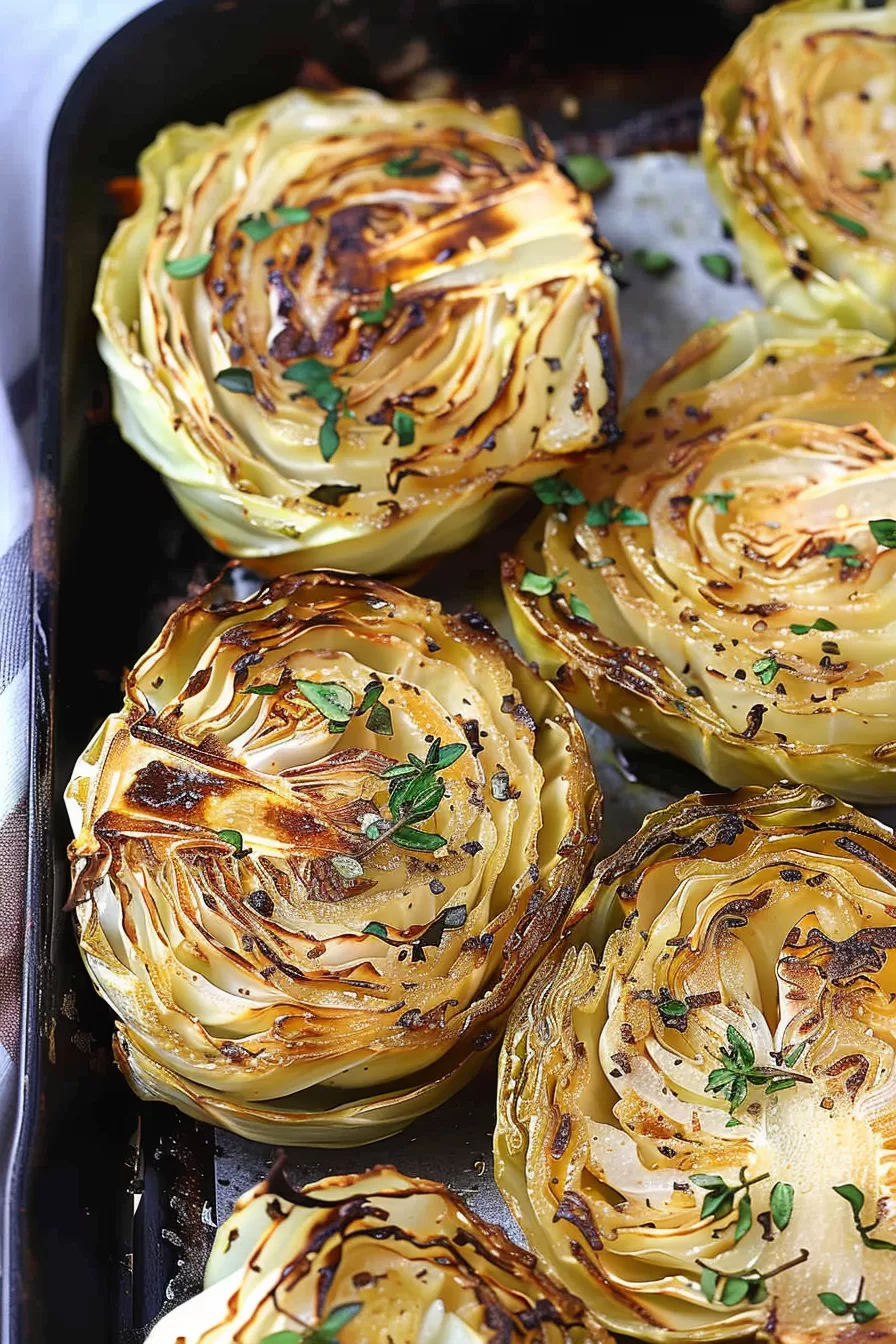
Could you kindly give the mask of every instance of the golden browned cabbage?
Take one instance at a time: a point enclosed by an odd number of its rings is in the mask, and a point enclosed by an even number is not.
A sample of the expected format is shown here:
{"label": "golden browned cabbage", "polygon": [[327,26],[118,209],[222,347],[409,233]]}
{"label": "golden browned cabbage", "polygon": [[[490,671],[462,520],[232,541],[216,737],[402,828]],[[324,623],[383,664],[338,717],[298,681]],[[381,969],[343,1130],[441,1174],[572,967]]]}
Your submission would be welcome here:
{"label": "golden browned cabbage", "polygon": [[623,441],[570,477],[539,483],[539,494],[552,501],[504,568],[505,589],[520,642],[584,712],[602,724],[682,756],[728,787],[791,777],[861,801],[896,795],[896,358],[882,355],[883,339],[866,333],[799,321],[771,312],[744,312],[731,322],[696,332],[652,378],[625,414]]}
{"label": "golden browned cabbage", "polygon": [[478,615],[445,615],[437,604],[371,579],[320,572],[280,579],[247,601],[216,602],[214,587],[180,607],[126,679],[124,709],[108,718],[78,762],[66,795],[72,824],[73,905],[81,951],[96,986],[115,1011],[117,1062],[136,1091],[258,1140],[338,1146],[369,1141],[399,1129],[463,1085],[498,1041],[510,1003],[558,933],[596,841],[599,795],[581,731],[561,697],[528,668]]}
{"label": "golden browned cabbage", "polygon": [[693,794],[648,818],[640,832],[599,867],[569,917],[581,945],[552,953],[513,1012],[503,1048],[495,1144],[497,1180],[531,1245],[553,1272],[611,1329],[666,1344],[759,1337],[787,1344],[893,1339],[896,1334],[896,1071],[896,843],[890,830],[806,786],[781,785],[766,792],[751,787],[728,797]]}
{"label": "golden browned cabbage", "polygon": [[204,1291],[161,1319],[146,1344],[266,1344],[481,1344],[610,1344],[609,1337],[581,1303],[538,1269],[535,1257],[509,1241],[499,1228],[481,1220],[444,1186],[433,1181],[408,1178],[391,1167],[380,1166],[360,1175],[336,1175],[294,1191],[279,1171],[237,1200],[233,1213],[218,1230],[205,1273]]}
{"label": "golden browned cabbage", "polygon": [[215,547],[276,573],[323,564],[371,572],[405,570],[467,541],[522,501],[528,481],[576,460],[616,428],[616,298],[588,197],[557,168],[549,142],[536,128],[527,138],[519,112],[508,106],[486,114],[474,104],[446,101],[395,103],[360,89],[325,95],[296,91],[233,114],[223,126],[169,126],[140,159],[142,203],[117,230],[102,263],[94,302],[123,436],[160,471],[185,513]]}
{"label": "golden browned cabbage", "polygon": [[712,190],[740,248],[745,270],[768,302],[805,318],[833,318],[844,325],[867,328],[891,339],[896,335],[896,156],[893,116],[896,82],[896,3],[892,0],[863,4],[854,0],[790,0],[757,17],[712,76],[704,92],[703,156]]}

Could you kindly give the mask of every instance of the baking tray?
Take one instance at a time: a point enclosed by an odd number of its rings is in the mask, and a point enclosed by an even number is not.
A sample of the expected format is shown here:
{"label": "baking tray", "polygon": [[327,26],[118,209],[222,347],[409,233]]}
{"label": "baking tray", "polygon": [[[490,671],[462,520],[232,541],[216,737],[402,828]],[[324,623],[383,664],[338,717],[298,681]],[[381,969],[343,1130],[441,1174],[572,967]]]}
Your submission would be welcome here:
{"label": "baking tray", "polygon": [[[2,1197],[0,1335],[4,1344],[137,1342],[161,1310],[197,1288],[213,1228],[240,1190],[263,1175],[274,1151],[201,1126],[167,1107],[138,1105],[111,1063],[111,1015],[88,985],[62,905],[67,893],[67,828],[60,797],[76,755],[119,700],[121,672],[144,649],[174,605],[219,570],[221,561],[186,524],[155,474],[123,444],[109,415],[106,377],[97,355],[90,306],[97,263],[117,220],[108,180],[132,173],[137,154],[163,125],[180,118],[202,122],[330,71],[340,79],[404,97],[435,69],[442,86],[492,104],[511,98],[571,148],[614,153],[686,145],[694,139],[701,82],[733,37],[724,7],[695,0],[646,19],[634,6],[608,6],[596,25],[594,3],[565,0],[345,0],[164,0],[115,34],[84,67],[60,110],[49,153],[39,406],[40,452],[34,550],[31,787],[22,1042],[14,1151]],[[288,1173],[297,1180],[390,1159],[410,1173],[446,1178],[485,1217],[508,1220],[489,1175],[494,1074],[488,1069],[462,1095],[388,1142],[346,1152],[291,1150]],[[628,828],[655,798],[649,753],[628,762],[613,756],[608,739],[594,737],[615,830]],[[445,572],[467,572],[467,588],[452,604],[474,601],[496,566],[497,537],[425,582],[424,590],[445,597]],[[667,761],[659,787],[692,788],[694,773]],[[564,120],[560,104],[574,96],[582,112],[575,121]],[[597,63],[581,62],[585,46],[597,51]]]}

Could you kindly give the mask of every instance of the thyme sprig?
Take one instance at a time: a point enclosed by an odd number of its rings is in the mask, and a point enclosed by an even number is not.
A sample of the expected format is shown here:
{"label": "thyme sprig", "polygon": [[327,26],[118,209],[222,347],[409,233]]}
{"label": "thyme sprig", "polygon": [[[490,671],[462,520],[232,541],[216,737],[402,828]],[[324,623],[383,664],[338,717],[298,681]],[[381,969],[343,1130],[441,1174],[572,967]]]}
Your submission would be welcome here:
{"label": "thyme sprig", "polygon": [[861,1223],[861,1216],[865,1201],[865,1194],[853,1184],[849,1183],[832,1187],[835,1192],[847,1201],[852,1211],[855,1227],[866,1247],[875,1250],[885,1250],[896,1251],[896,1243],[873,1237],[869,1235],[879,1224],[881,1218],[876,1218],[873,1222],[866,1224]]}
{"label": "thyme sprig", "polygon": [[769,1296],[764,1282],[804,1262],[809,1258],[809,1250],[803,1247],[797,1256],[777,1267],[763,1273],[753,1269],[732,1273],[716,1270],[699,1259],[695,1262],[702,1270],[700,1285],[701,1291],[708,1302],[714,1303],[720,1281],[722,1286],[718,1299],[725,1306],[735,1306],[746,1299],[752,1304],[762,1303]]}
{"label": "thyme sprig", "polygon": [[733,1025],[729,1025],[726,1034],[728,1046],[721,1049],[720,1067],[710,1071],[704,1091],[713,1094],[722,1094],[728,1102],[731,1116],[746,1099],[750,1086],[764,1087],[766,1095],[795,1086],[797,1082],[812,1083],[812,1078],[788,1069],[756,1064],[753,1047]]}

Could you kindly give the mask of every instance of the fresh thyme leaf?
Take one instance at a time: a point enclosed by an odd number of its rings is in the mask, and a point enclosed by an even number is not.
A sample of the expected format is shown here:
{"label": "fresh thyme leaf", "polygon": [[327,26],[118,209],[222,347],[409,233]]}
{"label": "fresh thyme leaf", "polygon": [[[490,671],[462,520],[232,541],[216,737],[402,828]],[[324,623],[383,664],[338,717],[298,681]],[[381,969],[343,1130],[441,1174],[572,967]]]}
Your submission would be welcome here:
{"label": "fresh thyme leaf", "polygon": [[254,395],[255,389],[253,372],[249,369],[237,367],[231,367],[220,370],[214,379],[215,383],[232,392],[250,395]]}
{"label": "fresh thyme leaf", "polygon": [[586,502],[584,493],[576,486],[559,475],[540,478],[532,482],[532,488],[538,499],[545,505],[560,505],[573,506],[582,504]]}
{"label": "fresh thyme leaf", "polygon": [[267,696],[276,694],[280,689],[280,684],[262,684],[243,688],[238,692],[241,694],[250,694],[262,696]]}
{"label": "fresh thyme leaf", "polygon": [[405,825],[393,832],[391,836],[392,841],[403,848],[428,852],[434,852],[446,845],[447,841],[439,834],[423,831],[409,825]]}
{"label": "fresh thyme leaf", "polygon": [[858,556],[858,550],[854,545],[847,543],[832,543],[825,549],[824,554],[829,557],[850,559]]}
{"label": "fresh thyme leaf", "polygon": [[354,703],[352,694],[348,687],[336,682],[319,682],[308,680],[296,679],[294,684],[304,698],[308,701],[325,717],[331,721],[344,724],[353,711]]}
{"label": "fresh thyme leaf", "polygon": [[305,207],[293,207],[279,206],[275,208],[275,213],[287,224],[294,224],[306,222],[311,219],[311,211]]}
{"label": "fresh thyme leaf", "polygon": [[713,1189],[727,1186],[724,1178],[717,1174],[709,1174],[695,1173],[688,1178],[690,1183],[701,1188]]}
{"label": "fresh thyme leaf", "polygon": [[422,178],[437,174],[441,167],[438,163],[432,164],[418,164],[421,152],[419,148],[415,148],[411,153],[405,156],[396,156],[388,160],[383,166],[383,170],[386,175],[396,178],[406,177],[413,178]]}
{"label": "fresh thyme leaf", "polygon": [[367,712],[375,705],[382,695],[384,688],[384,684],[377,679],[373,679],[365,685],[362,700],[356,712],[359,716]]}
{"label": "fresh thyme leaf", "polygon": [[594,618],[587,604],[575,594],[572,593],[567,595],[567,600],[570,610],[575,618],[594,624]]}
{"label": "fresh thyme leaf", "polygon": [[807,1047],[807,1042],[804,1041],[792,1048],[784,1058],[784,1065],[789,1068],[793,1068],[799,1060]]}
{"label": "fresh thyme leaf", "polygon": [[770,1193],[770,1210],[773,1222],[778,1229],[782,1231],[786,1229],[791,1219],[794,1201],[794,1186],[785,1182],[776,1182]]}
{"label": "fresh thyme leaf", "polygon": [[470,156],[465,150],[457,149],[450,151],[452,157],[465,166],[469,166],[471,162]]}
{"label": "fresh thyme leaf", "polygon": [[353,857],[338,854],[331,857],[331,864],[340,876],[350,880],[363,876],[363,865]]}
{"label": "fresh thyme leaf", "polygon": [[326,461],[331,461],[339,446],[340,438],[336,426],[339,413],[337,409],[332,409],[327,411],[325,418],[319,430],[318,441],[322,458]]}
{"label": "fresh thyme leaf", "polygon": [[306,1331],[298,1332],[291,1330],[277,1332],[261,1341],[261,1344],[336,1344],[340,1331],[362,1310],[362,1304],[357,1302],[343,1304],[333,1309],[319,1325]]}
{"label": "fresh thyme leaf", "polygon": [[745,1192],[738,1204],[738,1212],[734,1232],[734,1244],[737,1244],[750,1229],[752,1225],[752,1204],[749,1192]]}
{"label": "fresh thyme leaf", "polygon": [[733,1025],[728,1025],[726,1033],[726,1039],[736,1054],[737,1062],[746,1066],[752,1066],[755,1061],[755,1054],[751,1045]]}
{"label": "fresh thyme leaf", "polygon": [[866,1299],[861,1299],[852,1305],[852,1312],[853,1318],[856,1323],[865,1323],[880,1314],[878,1308],[871,1302]]}
{"label": "fresh thyme leaf", "polygon": [[647,526],[649,522],[648,516],[644,511],[625,506],[621,506],[613,518],[613,522],[619,522],[627,526]]}
{"label": "fresh thyme leaf", "polygon": [[331,384],[333,375],[336,371],[332,367],[313,357],[307,357],[299,360],[289,365],[282,375],[285,380],[301,383],[314,399],[318,399],[318,392]]}
{"label": "fresh thyme leaf", "polygon": [[861,175],[873,181],[880,182],[888,182],[893,180],[896,175],[889,160],[886,160],[878,169],[859,169]]}
{"label": "fresh thyme leaf", "polygon": [[889,549],[896,549],[896,520],[883,518],[881,519],[873,519],[869,521],[869,528],[874,539],[879,545]]}
{"label": "fresh thyme leaf", "polygon": [[362,928],[362,933],[370,935],[385,940],[389,940],[389,935],[388,930],[384,924],[378,921],[370,921]]}
{"label": "fresh thyme leaf", "polygon": [[371,709],[366,722],[366,726],[370,731],[382,736],[392,736],[394,731],[391,711],[388,707],[380,703],[375,703]]}
{"label": "fresh thyme leaf", "polygon": [[861,1324],[873,1319],[880,1314],[878,1308],[870,1301],[861,1297],[864,1285],[864,1277],[859,1283],[856,1301],[848,1302],[839,1294],[835,1292],[823,1292],[818,1294],[819,1299],[825,1307],[837,1316],[844,1316],[850,1313],[855,1322]]}
{"label": "fresh thyme leaf", "polygon": [[766,1095],[770,1095],[781,1090],[785,1090],[796,1086],[796,1079],[780,1078],[770,1080],[766,1087]]}
{"label": "fresh thyme leaf", "polygon": [[850,1310],[850,1306],[839,1294],[832,1292],[823,1292],[818,1294],[819,1299],[825,1307],[829,1309],[832,1313],[838,1316],[845,1316]]}
{"label": "fresh thyme leaf", "polygon": [[165,270],[172,278],[183,279],[195,277],[205,271],[213,256],[213,252],[209,251],[185,257],[171,258],[166,258],[164,265]]}
{"label": "fresh thyme leaf", "polygon": [[415,423],[410,413],[402,409],[398,409],[393,412],[392,421],[392,426],[398,437],[399,446],[406,447],[414,444],[415,434]]}
{"label": "fresh thyme leaf", "polygon": [[613,180],[613,172],[601,157],[588,153],[574,154],[566,155],[566,168],[576,184],[584,191],[593,194],[610,185]]}
{"label": "fresh thyme leaf", "polygon": [[616,502],[614,497],[606,497],[596,503],[589,505],[585,517],[586,526],[606,526],[611,523]]}
{"label": "fresh thyme leaf", "polygon": [[636,264],[648,275],[661,276],[675,268],[677,264],[674,258],[664,251],[653,249],[638,248],[633,251],[632,256]]}
{"label": "fresh thyme leaf", "polygon": [[274,232],[277,227],[270,223],[266,213],[262,212],[258,214],[247,216],[237,222],[237,229],[246,234],[254,243],[262,242]]}
{"label": "fresh thyme leaf", "polygon": [[735,498],[735,492],[703,492],[700,497],[705,502],[711,505],[718,514],[728,514],[728,503]]}
{"label": "fresh thyme leaf", "polygon": [[874,1250],[885,1250],[896,1251],[896,1243],[868,1235],[878,1226],[879,1218],[871,1223],[863,1225],[860,1220],[862,1211],[865,1201],[865,1194],[854,1185],[850,1183],[833,1187],[834,1191],[846,1200],[852,1209],[855,1226],[865,1246]]}
{"label": "fresh thyme leaf", "polygon": [[830,210],[822,210],[818,212],[824,217],[835,223],[858,239],[867,239],[868,231],[864,224],[850,217],[838,212]]}
{"label": "fresh thyme leaf", "polygon": [[713,1302],[719,1279],[718,1273],[708,1268],[703,1268],[701,1275],[700,1285],[701,1291],[708,1302]]}
{"label": "fresh thyme leaf", "polygon": [[462,756],[467,749],[467,745],[462,743],[450,743],[443,747],[438,740],[433,745],[436,749],[430,748],[427,758],[426,764],[432,766],[439,771],[447,768]]}
{"label": "fresh thyme leaf", "polygon": [[389,312],[393,310],[395,303],[394,293],[390,284],[386,284],[382,300],[380,304],[376,309],[359,311],[358,316],[365,324],[382,324]]}
{"label": "fresh thyme leaf", "polygon": [[759,659],[754,662],[751,669],[763,685],[769,685],[776,675],[779,669],[779,665],[776,659],[772,656],[767,656]]}
{"label": "fresh thyme leaf", "polygon": [[552,577],[540,574],[530,570],[526,570],[520,582],[520,592],[531,593],[538,596],[547,596],[554,591],[557,580]]}
{"label": "fresh thyme leaf", "polygon": [[838,628],[834,623],[824,618],[818,618],[811,624],[791,624],[789,628],[791,632],[797,635],[802,635],[814,631],[832,631]]}
{"label": "fresh thyme leaf", "polygon": [[721,1292],[721,1302],[728,1306],[735,1306],[746,1298],[750,1288],[750,1283],[747,1279],[740,1277],[731,1277],[726,1279]]}
{"label": "fresh thyme leaf", "polygon": [[220,840],[231,845],[236,851],[241,852],[243,849],[243,835],[237,830],[231,829],[218,830],[217,835]]}
{"label": "fresh thyme leaf", "polygon": [[605,526],[617,522],[627,526],[643,526],[648,525],[649,521],[648,515],[642,511],[626,505],[617,506],[616,500],[611,497],[606,497],[597,503],[589,505],[585,518],[586,526]]}
{"label": "fresh thyme leaf", "polygon": [[726,255],[719,253],[709,253],[700,255],[699,260],[701,265],[706,272],[715,278],[725,283],[731,283],[734,275],[734,269],[732,261]]}
{"label": "fresh thyme leaf", "polygon": [[688,1012],[688,1005],[682,1001],[672,998],[657,1002],[657,1007],[662,1017],[679,1018],[686,1016]]}

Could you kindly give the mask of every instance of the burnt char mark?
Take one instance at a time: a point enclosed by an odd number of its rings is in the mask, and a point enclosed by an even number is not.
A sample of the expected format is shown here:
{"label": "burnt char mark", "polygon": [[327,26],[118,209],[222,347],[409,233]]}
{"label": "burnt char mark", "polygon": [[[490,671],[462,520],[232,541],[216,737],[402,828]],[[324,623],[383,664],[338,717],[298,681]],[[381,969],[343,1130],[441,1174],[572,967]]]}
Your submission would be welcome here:
{"label": "burnt char mark", "polygon": [[595,338],[601,355],[605,382],[607,387],[607,399],[599,413],[599,421],[603,435],[609,444],[615,444],[622,436],[617,420],[619,409],[619,373],[614,342],[611,333],[602,330]]}
{"label": "burnt char mark", "polygon": [[367,233],[372,231],[373,207],[367,204],[356,204],[334,211],[329,218],[329,231],[327,245],[327,258],[332,269],[334,286],[338,289],[353,292],[367,292],[371,287],[371,271]]}
{"label": "burnt char mark", "polygon": [[744,731],[740,735],[743,739],[748,740],[755,738],[761,728],[763,719],[769,707],[762,704],[757,703],[750,708],[747,714],[747,725]]}
{"label": "burnt char mark", "polygon": [[848,836],[840,836],[835,841],[836,846],[868,865],[896,889],[896,871],[885,864],[866,848]]}
{"label": "burnt char mark", "polygon": [[312,335],[303,328],[299,329],[292,325],[288,325],[279,332],[270,345],[269,350],[270,355],[280,363],[287,363],[299,358],[313,354],[317,348],[316,343]]}
{"label": "burnt char mark", "polygon": [[590,1208],[582,1196],[572,1191],[566,1191],[558,1206],[552,1221],[556,1223],[561,1220],[568,1221],[581,1232],[591,1249],[597,1252],[603,1249],[603,1244],[593,1220]]}
{"label": "burnt char mark", "polygon": [[228,783],[204,771],[182,767],[176,768],[157,760],[138,770],[125,795],[128,801],[142,807],[172,815],[185,815],[193,812],[211,795],[227,793]]}
{"label": "burnt char mark", "polygon": [[484,749],[480,739],[480,726],[478,720],[474,719],[468,719],[462,721],[460,726],[469,745],[471,753],[474,757],[481,753]]}
{"label": "burnt char mark", "polygon": [[212,677],[212,671],[211,667],[207,667],[194,672],[189,679],[183,693],[184,698],[189,698],[203,691]]}
{"label": "burnt char mark", "polygon": [[457,618],[470,628],[492,636],[497,634],[493,626],[484,615],[471,606],[464,609],[457,614]]}
{"label": "burnt char mark", "polygon": [[553,1158],[559,1160],[564,1154],[568,1146],[571,1135],[571,1116],[563,1113],[551,1146],[551,1154]]}

